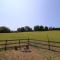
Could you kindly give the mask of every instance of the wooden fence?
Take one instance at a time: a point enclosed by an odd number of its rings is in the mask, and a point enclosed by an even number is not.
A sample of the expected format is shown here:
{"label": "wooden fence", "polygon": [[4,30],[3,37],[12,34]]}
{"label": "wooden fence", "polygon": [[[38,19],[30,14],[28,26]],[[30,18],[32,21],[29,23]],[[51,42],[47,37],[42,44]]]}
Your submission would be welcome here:
{"label": "wooden fence", "polygon": [[30,44],[30,45],[35,47],[44,49],[49,50],[55,52],[59,52],[60,54],[60,42],[50,41],[37,40],[32,41],[31,39]]}
{"label": "wooden fence", "polygon": [[21,49],[21,47],[26,46],[26,45],[35,47],[44,49],[56,52],[60,52],[60,42],[50,41],[37,40],[33,39],[15,39],[13,40],[0,40],[0,51],[5,50],[5,51],[8,50],[13,49],[18,50],[16,49]]}

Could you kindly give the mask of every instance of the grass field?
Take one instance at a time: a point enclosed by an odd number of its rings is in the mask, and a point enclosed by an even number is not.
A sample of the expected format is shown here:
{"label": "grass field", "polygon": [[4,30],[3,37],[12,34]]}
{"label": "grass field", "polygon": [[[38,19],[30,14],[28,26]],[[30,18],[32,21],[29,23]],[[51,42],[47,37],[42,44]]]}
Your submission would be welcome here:
{"label": "grass field", "polygon": [[46,31],[42,32],[25,32],[13,33],[0,33],[0,40],[4,40],[9,39],[7,40],[14,39],[27,39],[29,37],[31,39],[44,40],[48,40],[47,35],[48,35],[50,41],[55,41],[60,42],[60,31]]}
{"label": "grass field", "polygon": [[[12,49],[12,50],[9,51],[2,51],[0,52],[0,60],[60,60],[60,53],[57,52],[49,51],[49,50],[45,50],[46,49],[36,48],[36,47],[30,47],[31,52],[26,53],[26,52],[21,52],[22,49],[21,50],[17,50],[18,51]],[[56,41],[56,42],[60,42],[60,31],[44,31],[44,32],[19,32],[19,33],[0,33],[0,40],[10,40],[11,39],[12,40],[12,39],[28,39],[28,36],[30,39],[36,39],[36,40],[48,40],[48,37],[49,37],[49,39],[50,41]],[[45,45],[39,45],[38,43],[37,46],[44,47],[46,48],[46,46]],[[58,48],[53,48],[53,50],[55,49],[58,50]],[[51,56],[51,59],[50,59],[50,56]],[[56,43],[55,45],[57,45]],[[48,34],[48,37],[47,37]],[[60,46],[59,44],[58,45]],[[49,47],[47,46],[47,47]],[[24,48],[22,47],[24,49]],[[35,40],[34,40],[35,41]],[[14,42],[14,41],[13,41]],[[0,42],[1,43],[1,42]],[[3,42],[4,43],[4,42]],[[60,48],[59,49],[60,49]],[[60,50],[59,50],[60,51]],[[8,57],[8,58],[7,58]]]}

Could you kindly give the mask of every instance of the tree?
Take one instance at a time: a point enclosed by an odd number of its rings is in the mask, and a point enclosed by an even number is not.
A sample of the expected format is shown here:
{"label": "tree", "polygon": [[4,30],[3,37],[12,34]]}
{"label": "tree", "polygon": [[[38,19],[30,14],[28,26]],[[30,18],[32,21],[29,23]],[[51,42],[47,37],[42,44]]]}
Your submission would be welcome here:
{"label": "tree", "polygon": [[38,25],[34,26],[34,31],[40,31],[40,27],[41,26]]}
{"label": "tree", "polygon": [[53,27],[52,30],[55,30],[55,27]]}
{"label": "tree", "polygon": [[48,31],[48,27],[46,25],[44,29],[46,31]]}
{"label": "tree", "polygon": [[28,26],[23,27],[25,28],[25,31],[33,31],[31,30],[33,29]]}
{"label": "tree", "polygon": [[17,28],[17,32],[21,32],[21,28]]}
{"label": "tree", "polygon": [[54,29],[51,27],[49,27],[49,30],[52,31]]}
{"label": "tree", "polygon": [[19,28],[21,29],[21,32],[25,32],[25,28],[23,27]]}
{"label": "tree", "polygon": [[60,28],[52,28],[55,30],[60,30]]}
{"label": "tree", "polygon": [[0,33],[10,33],[11,32],[9,28],[4,26],[3,26],[1,27],[0,28]]}
{"label": "tree", "polygon": [[40,27],[40,31],[44,31],[44,27],[41,25]]}

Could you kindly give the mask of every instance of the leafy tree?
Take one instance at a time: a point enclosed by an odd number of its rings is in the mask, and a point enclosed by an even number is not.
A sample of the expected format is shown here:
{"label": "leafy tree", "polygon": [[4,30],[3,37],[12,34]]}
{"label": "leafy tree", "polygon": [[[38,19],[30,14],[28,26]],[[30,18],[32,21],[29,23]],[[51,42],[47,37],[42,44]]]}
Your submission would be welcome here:
{"label": "leafy tree", "polygon": [[41,26],[38,25],[34,26],[34,31],[40,31],[40,27]]}
{"label": "leafy tree", "polygon": [[60,30],[60,28],[52,28],[55,30]]}
{"label": "leafy tree", "polygon": [[48,27],[46,25],[44,29],[46,31],[48,31]]}
{"label": "leafy tree", "polygon": [[55,27],[53,27],[52,30],[55,30]]}
{"label": "leafy tree", "polygon": [[25,32],[25,28],[23,27],[19,28],[21,29],[21,32]]}
{"label": "leafy tree", "polygon": [[21,28],[17,28],[17,32],[21,32]]}
{"label": "leafy tree", "polygon": [[31,30],[33,29],[28,26],[23,27],[25,28],[25,31],[33,31]]}
{"label": "leafy tree", "polygon": [[49,30],[52,31],[54,29],[51,27],[49,27]]}
{"label": "leafy tree", "polygon": [[11,32],[9,28],[4,26],[3,26],[1,27],[0,28],[0,33],[7,33]]}
{"label": "leafy tree", "polygon": [[44,31],[44,26],[41,25],[40,27],[40,31]]}

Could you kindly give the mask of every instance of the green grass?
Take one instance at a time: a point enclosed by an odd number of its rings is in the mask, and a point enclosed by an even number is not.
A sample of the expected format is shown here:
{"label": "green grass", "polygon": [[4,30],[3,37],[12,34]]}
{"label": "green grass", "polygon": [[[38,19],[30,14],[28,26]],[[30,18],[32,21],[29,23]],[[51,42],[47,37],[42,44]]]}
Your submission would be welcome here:
{"label": "green grass", "polygon": [[29,35],[30,40],[31,39],[35,39],[42,40],[48,40],[47,35],[48,35],[50,41],[55,41],[60,42],[60,31],[46,31],[42,32],[25,32],[13,33],[0,33],[0,40],[5,40],[9,39],[7,40],[14,39],[27,39]]}

